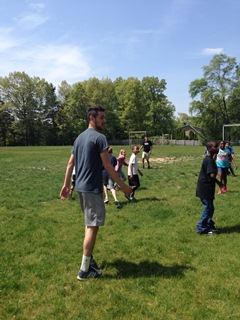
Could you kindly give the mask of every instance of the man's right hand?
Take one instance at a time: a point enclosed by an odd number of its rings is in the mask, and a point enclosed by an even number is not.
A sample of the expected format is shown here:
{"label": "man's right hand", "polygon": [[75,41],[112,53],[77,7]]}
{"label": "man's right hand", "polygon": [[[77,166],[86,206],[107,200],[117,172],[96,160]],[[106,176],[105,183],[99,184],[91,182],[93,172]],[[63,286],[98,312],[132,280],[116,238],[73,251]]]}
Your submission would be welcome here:
{"label": "man's right hand", "polygon": [[66,200],[69,194],[70,190],[71,189],[67,186],[63,186],[60,192],[60,196],[61,200]]}

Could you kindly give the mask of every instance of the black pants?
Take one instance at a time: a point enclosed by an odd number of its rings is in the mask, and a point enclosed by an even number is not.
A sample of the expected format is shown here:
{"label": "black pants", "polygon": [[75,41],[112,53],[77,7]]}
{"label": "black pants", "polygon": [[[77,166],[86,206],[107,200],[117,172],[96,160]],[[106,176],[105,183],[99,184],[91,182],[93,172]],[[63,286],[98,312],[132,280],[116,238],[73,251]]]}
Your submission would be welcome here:
{"label": "black pants", "polygon": [[135,191],[140,187],[140,183],[138,174],[135,175],[134,174],[130,180],[130,176],[128,176],[128,180],[129,186],[132,186],[133,188],[133,192],[131,193],[131,197],[134,197]]}

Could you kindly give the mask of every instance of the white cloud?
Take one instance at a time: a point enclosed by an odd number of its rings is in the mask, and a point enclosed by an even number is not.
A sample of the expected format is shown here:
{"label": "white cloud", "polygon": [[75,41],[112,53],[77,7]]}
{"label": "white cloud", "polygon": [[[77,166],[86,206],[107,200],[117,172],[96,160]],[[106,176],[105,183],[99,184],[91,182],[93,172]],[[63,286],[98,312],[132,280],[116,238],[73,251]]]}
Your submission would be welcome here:
{"label": "white cloud", "polygon": [[[12,59],[8,66],[9,72],[18,71],[25,71],[30,77],[36,76],[43,78],[47,81],[53,83],[55,86],[60,84],[63,79],[71,83],[80,81],[90,76],[91,70],[88,60],[80,48],[76,46],[66,45],[48,45],[46,46],[39,46],[29,50],[25,50],[23,49],[13,54],[14,59]],[[21,70],[19,70],[19,66],[21,66]]]}
{"label": "white cloud", "polygon": [[0,28],[0,53],[6,52],[11,49],[18,46],[21,42],[21,40],[19,39],[14,39],[16,38],[12,37],[12,33],[11,35],[13,29],[9,27],[10,28]]}
{"label": "white cloud", "polygon": [[34,9],[39,12],[43,10],[45,7],[45,5],[44,4],[39,2],[40,3],[30,3],[30,6]]}
{"label": "white cloud", "polygon": [[206,48],[204,49],[200,52],[204,55],[214,55],[218,54],[223,53],[223,50],[225,49],[221,48]]}
{"label": "white cloud", "polygon": [[26,12],[19,14],[16,18],[15,16],[14,20],[19,26],[26,28],[24,29],[33,29],[43,24],[50,19],[48,18],[50,17],[43,15],[45,14],[41,13],[45,8],[45,6],[43,3],[37,2],[35,3],[31,2],[30,4],[29,2],[30,10],[24,11]]}
{"label": "white cloud", "polygon": [[31,29],[38,27],[40,25],[44,24],[49,18],[44,16],[37,13],[29,13],[31,14],[21,15],[19,18],[15,19],[18,24],[26,28]]}

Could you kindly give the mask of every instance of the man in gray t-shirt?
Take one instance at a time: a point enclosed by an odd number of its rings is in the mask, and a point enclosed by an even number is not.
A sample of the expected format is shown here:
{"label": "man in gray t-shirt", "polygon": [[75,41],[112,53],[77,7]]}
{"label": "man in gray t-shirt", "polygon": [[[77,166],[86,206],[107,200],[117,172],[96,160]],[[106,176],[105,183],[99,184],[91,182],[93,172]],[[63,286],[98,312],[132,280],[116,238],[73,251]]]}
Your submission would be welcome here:
{"label": "man in gray t-shirt", "polygon": [[102,162],[100,154],[109,147],[106,137],[94,129],[90,128],[81,133],[75,141],[73,150],[74,160],[76,164],[76,177],[77,175],[76,184],[76,190],[80,192],[88,192],[99,193],[103,192],[102,175]]}
{"label": "man in gray t-shirt", "polygon": [[93,258],[93,252],[99,227],[104,225],[105,219],[105,208],[102,195],[103,188],[102,181],[102,164],[111,177],[120,187],[123,192],[128,195],[132,192],[132,188],[125,184],[114,169],[111,163],[107,149],[108,145],[106,137],[99,132],[103,129],[106,123],[105,110],[101,107],[88,108],[88,114],[89,124],[88,128],[78,136],[74,143],[74,147],[67,166],[64,183],[60,193],[61,200],[66,200],[70,191],[70,183],[74,165],[75,165],[76,185],[81,207],[85,218],[85,233],[83,245],[83,254],[81,266],[77,278],[79,280],[84,280],[91,277],[98,277],[102,274]]}

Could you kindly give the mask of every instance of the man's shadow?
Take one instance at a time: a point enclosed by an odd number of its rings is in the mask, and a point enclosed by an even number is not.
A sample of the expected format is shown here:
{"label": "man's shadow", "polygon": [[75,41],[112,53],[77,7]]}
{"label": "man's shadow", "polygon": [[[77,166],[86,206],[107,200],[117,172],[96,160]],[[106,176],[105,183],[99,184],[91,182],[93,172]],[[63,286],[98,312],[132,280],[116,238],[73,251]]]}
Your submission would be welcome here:
{"label": "man's shadow", "polygon": [[189,266],[176,264],[171,266],[164,266],[157,262],[143,261],[142,260],[139,264],[119,259],[109,263],[103,262],[101,267],[105,266],[113,268],[117,270],[117,274],[113,275],[104,275],[104,278],[128,278],[151,277],[157,277],[170,278],[175,277],[180,278],[184,277],[184,272],[190,270],[194,271],[195,269]]}

